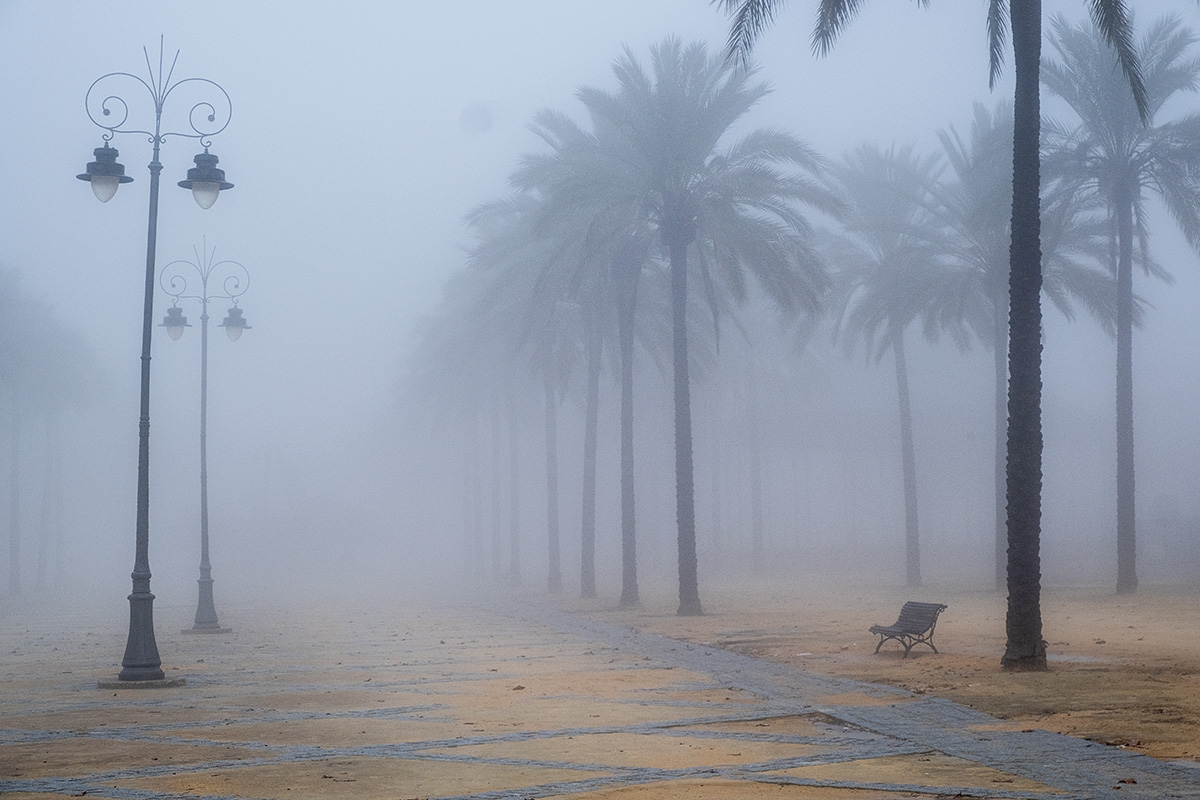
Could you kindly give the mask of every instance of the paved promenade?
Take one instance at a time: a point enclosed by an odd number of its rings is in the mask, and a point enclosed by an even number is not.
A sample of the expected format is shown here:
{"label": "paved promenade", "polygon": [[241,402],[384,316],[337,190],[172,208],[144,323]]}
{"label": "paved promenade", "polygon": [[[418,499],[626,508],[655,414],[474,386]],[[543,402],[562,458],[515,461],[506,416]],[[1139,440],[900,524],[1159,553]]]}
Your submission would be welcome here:
{"label": "paved promenade", "polygon": [[823,677],[722,651],[629,631],[515,600],[487,606],[373,607],[357,611],[220,609],[231,634],[184,636],[188,609],[156,606],[156,632],[167,676],[187,678],[180,689],[102,690],[97,683],[115,677],[125,635],[120,614],[85,620],[42,612],[37,617],[5,616],[0,643],[0,793],[16,798],[80,797],[143,800],[162,798],[301,800],[312,798],[572,798],[850,800],[910,797],[1049,798],[1200,798],[1200,770],[1042,731],[1013,731],[997,720],[949,702],[882,687]]}

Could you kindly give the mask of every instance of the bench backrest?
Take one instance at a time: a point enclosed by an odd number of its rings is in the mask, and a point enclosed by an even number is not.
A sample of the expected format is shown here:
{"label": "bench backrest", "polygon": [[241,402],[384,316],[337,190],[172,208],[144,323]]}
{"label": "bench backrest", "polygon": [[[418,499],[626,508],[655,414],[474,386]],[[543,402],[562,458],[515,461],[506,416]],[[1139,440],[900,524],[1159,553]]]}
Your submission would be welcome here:
{"label": "bench backrest", "polygon": [[944,604],[909,601],[904,604],[897,622],[894,627],[915,633],[920,633],[932,627],[936,622],[938,615],[948,607]]}

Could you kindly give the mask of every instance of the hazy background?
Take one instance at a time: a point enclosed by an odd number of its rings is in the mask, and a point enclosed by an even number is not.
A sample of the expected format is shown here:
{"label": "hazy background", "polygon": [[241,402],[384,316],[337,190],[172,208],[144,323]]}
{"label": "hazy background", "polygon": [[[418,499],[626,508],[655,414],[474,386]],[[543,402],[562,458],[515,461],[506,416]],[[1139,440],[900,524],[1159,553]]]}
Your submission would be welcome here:
{"label": "hazy background", "polygon": [[[233,120],[211,147],[235,187],[205,212],[177,187],[199,147],[176,137],[164,145],[157,263],[190,257],[202,240],[249,269],[252,284],[240,304],[252,329],[233,345],[214,327],[210,335],[208,440],[212,552],[217,608],[266,589],[345,594],[458,574],[464,514],[453,460],[424,421],[403,418],[398,401],[417,322],[437,309],[444,281],[463,264],[464,212],[503,193],[519,155],[540,145],[525,126],[543,106],[579,114],[573,91],[582,84],[612,87],[610,65],[626,43],[641,58],[667,34],[723,46],[728,19],[704,0],[293,3],[281,14],[275,4],[2,0],[0,9],[0,132],[6,168],[0,202],[0,266],[20,269],[27,292],[47,299],[63,322],[84,332],[106,377],[91,408],[68,419],[64,576],[50,594],[78,590],[99,602],[124,603],[133,556],[139,357],[150,144],[135,134],[114,139],[133,182],[102,206],[76,177],[102,141],[82,102],[91,82],[108,71],[145,72],[144,45],[156,64],[161,33],[170,58],[181,49],[175,76],[216,80],[233,98]],[[988,93],[983,0],[932,4],[871,2],[826,59],[807,50],[814,3],[792,2],[761,42],[755,58],[774,90],[746,121],[785,127],[832,158],[861,140],[935,147],[939,127],[969,127],[973,103],[1011,99],[1010,78]],[[832,547],[851,544],[841,564],[903,558],[903,518],[893,373],[887,361],[873,368],[828,352],[799,365],[765,347],[793,389],[769,400],[798,431],[820,432],[826,442],[773,436],[765,492],[767,543],[781,565],[839,563]],[[1153,228],[1152,248],[1177,281],[1170,287],[1137,276],[1135,289],[1154,306],[1134,350],[1140,553],[1143,580],[1182,580],[1197,567],[1164,543],[1163,508],[1182,524],[1200,518],[1194,480],[1199,462],[1200,265],[1165,216]],[[1115,571],[1114,345],[1085,317],[1071,326],[1046,307],[1044,569],[1050,579],[1110,582]],[[910,348],[926,580],[969,579],[991,584],[991,355],[925,348],[912,337]],[[153,363],[150,550],[154,593],[167,604],[194,604],[198,543],[199,326],[174,343],[156,329]],[[673,580],[674,508],[667,378],[640,381],[639,525],[645,580]],[[697,494],[702,580],[718,569],[712,500],[719,487],[725,551],[734,551],[748,524],[745,470],[733,447],[717,481],[706,458],[715,434],[697,411]],[[608,383],[601,398],[600,592],[617,591],[616,392]],[[524,447],[523,576],[530,587],[544,584],[544,471],[538,412],[532,410]],[[561,430],[565,591],[578,592],[579,403],[571,400]],[[27,445],[23,558],[33,564],[40,479],[35,432]],[[1159,0],[1153,10],[1175,10],[1199,27],[1194,2]],[[1045,6],[1078,21],[1086,4],[1062,0]],[[0,453],[8,453],[10,430],[0,425]],[[0,485],[8,487],[8,457],[0,460]],[[218,302],[211,311],[215,327],[228,304]],[[156,322],[170,302],[156,295]]]}

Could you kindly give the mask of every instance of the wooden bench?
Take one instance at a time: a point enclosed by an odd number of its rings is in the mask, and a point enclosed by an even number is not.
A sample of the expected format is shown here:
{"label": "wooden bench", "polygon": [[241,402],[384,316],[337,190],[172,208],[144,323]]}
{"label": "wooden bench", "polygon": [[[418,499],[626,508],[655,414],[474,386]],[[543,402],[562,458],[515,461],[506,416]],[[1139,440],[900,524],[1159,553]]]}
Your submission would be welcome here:
{"label": "wooden bench", "polygon": [[905,647],[905,659],[914,645],[921,644],[928,644],[936,654],[938,649],[931,643],[938,616],[948,607],[944,604],[910,601],[903,605],[898,620],[891,626],[874,625],[869,629],[870,633],[880,635],[880,640],[875,650],[876,654],[884,642],[892,638]]}

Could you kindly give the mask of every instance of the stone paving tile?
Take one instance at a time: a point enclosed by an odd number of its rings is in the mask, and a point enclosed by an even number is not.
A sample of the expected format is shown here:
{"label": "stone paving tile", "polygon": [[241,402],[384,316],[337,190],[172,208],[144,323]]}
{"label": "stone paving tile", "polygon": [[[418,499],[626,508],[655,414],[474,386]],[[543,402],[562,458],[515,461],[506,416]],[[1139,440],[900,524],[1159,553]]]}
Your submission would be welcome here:
{"label": "stone paving tile", "polygon": [[702,646],[646,635],[513,600],[483,608],[459,607],[416,611],[401,605],[342,615],[315,608],[283,618],[250,608],[238,609],[234,633],[208,637],[158,634],[169,676],[187,675],[187,686],[174,689],[112,692],[96,688],[118,669],[92,635],[73,642],[71,620],[37,620],[0,663],[0,793],[16,799],[83,796],[116,800],[286,800],[370,798],[512,799],[540,797],[831,800],[872,800],[901,797],[1060,798],[1200,797],[1200,779],[1193,770],[1052,733],[991,730],[996,720],[958,705],[889,688],[824,677]]}

